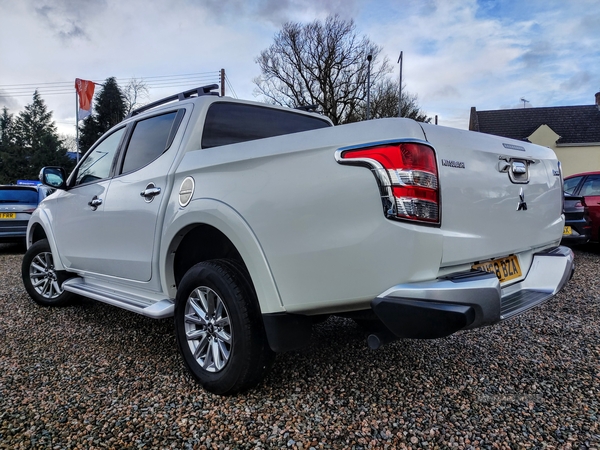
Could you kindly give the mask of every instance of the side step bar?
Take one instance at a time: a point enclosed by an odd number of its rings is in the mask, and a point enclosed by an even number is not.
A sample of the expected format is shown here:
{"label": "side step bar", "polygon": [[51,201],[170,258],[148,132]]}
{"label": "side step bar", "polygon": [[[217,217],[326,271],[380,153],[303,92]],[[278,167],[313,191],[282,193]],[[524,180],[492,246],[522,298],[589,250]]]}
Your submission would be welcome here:
{"label": "side step bar", "polygon": [[128,292],[118,291],[87,283],[82,278],[71,278],[63,283],[63,290],[70,292],[140,314],[147,317],[158,319],[172,317],[174,313],[174,304],[170,299],[158,298],[154,299],[146,297],[142,297]]}

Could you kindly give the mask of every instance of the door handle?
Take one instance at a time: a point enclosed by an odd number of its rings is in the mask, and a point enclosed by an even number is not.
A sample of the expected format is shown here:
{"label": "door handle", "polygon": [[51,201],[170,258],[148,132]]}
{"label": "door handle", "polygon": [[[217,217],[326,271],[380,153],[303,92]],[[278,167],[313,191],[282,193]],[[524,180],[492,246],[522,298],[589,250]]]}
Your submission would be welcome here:
{"label": "door handle", "polygon": [[143,197],[146,202],[151,202],[155,196],[159,195],[161,192],[161,188],[154,185],[154,183],[149,183],[146,188],[145,190],[140,193],[140,196]]}
{"label": "door handle", "polygon": [[94,212],[102,203],[102,199],[97,197],[98,196],[94,196],[90,202],[88,204]]}

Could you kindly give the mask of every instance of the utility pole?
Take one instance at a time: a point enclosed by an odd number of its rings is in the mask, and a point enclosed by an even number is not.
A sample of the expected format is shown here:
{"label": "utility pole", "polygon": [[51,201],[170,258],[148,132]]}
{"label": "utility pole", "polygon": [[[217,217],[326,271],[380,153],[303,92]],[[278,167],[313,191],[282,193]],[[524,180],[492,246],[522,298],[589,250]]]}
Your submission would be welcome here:
{"label": "utility pole", "polygon": [[400,54],[398,61],[400,69],[399,74],[399,92],[398,113],[398,117],[402,117],[402,110],[401,112],[402,104],[402,75],[403,55],[403,51],[401,51]]}
{"label": "utility pole", "polygon": [[221,96],[225,96],[225,69],[221,69],[220,72],[220,94]]}
{"label": "utility pole", "polygon": [[372,57],[370,53],[367,57],[368,64],[367,85],[367,115],[366,119],[370,121],[370,69]]}
{"label": "utility pole", "polygon": [[76,145],[76,162],[79,163],[79,158],[80,160],[79,153],[80,153],[79,146],[79,101],[77,92],[76,90],[75,101],[76,99],[75,117],[76,135],[75,139]]}

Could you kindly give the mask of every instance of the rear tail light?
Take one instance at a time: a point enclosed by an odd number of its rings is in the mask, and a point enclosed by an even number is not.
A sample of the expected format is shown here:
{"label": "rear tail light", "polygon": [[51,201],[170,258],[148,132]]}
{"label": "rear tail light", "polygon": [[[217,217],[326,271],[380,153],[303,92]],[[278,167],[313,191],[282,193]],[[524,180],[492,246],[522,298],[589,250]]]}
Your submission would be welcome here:
{"label": "rear tail light", "polygon": [[415,221],[436,224],[440,224],[440,200],[437,167],[435,153],[431,147],[423,143],[410,142],[380,145],[366,148],[341,149],[336,153],[336,158],[340,164],[360,165],[370,168],[373,172],[379,184],[384,212],[387,218]]}

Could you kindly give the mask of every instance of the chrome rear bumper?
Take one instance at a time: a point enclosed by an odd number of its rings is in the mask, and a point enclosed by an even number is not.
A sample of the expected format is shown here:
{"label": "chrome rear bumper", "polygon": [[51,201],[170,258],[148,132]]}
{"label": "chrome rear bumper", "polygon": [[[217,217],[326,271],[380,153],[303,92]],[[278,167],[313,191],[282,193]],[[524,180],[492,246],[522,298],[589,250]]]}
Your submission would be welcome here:
{"label": "chrome rear bumper", "polygon": [[485,272],[473,271],[456,274],[429,282],[403,284],[392,287],[372,301],[371,307],[383,324],[397,337],[427,339],[444,337],[463,329],[470,329],[492,324],[520,314],[546,301],[556,295],[572,277],[574,270],[574,255],[571,249],[562,246],[535,255],[525,279],[502,289],[496,276]]}

